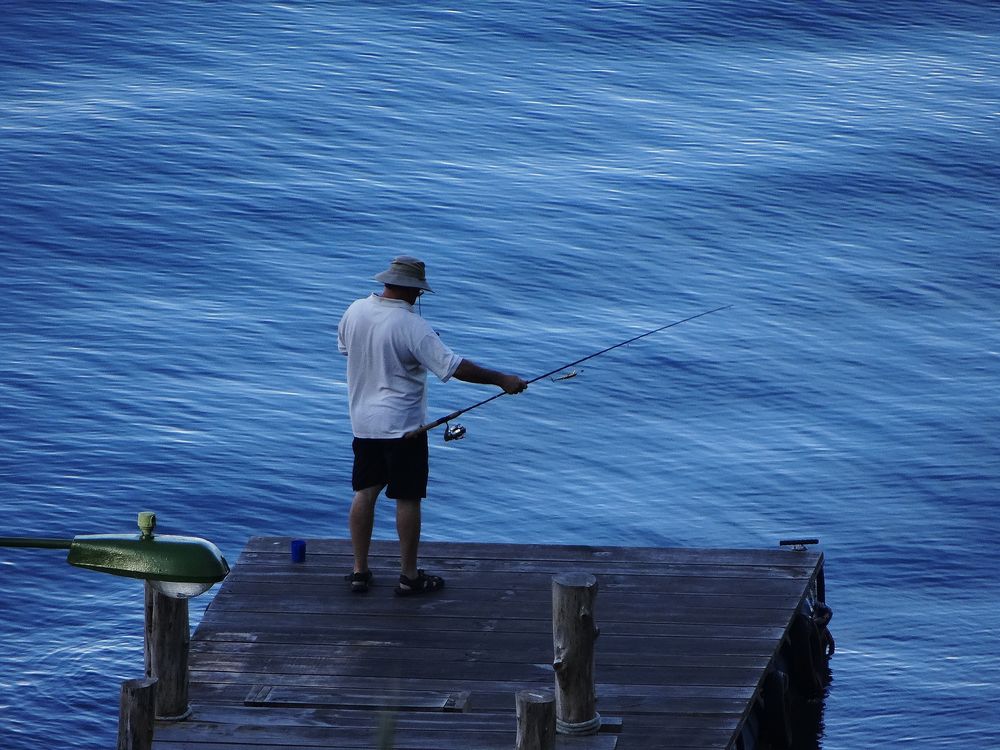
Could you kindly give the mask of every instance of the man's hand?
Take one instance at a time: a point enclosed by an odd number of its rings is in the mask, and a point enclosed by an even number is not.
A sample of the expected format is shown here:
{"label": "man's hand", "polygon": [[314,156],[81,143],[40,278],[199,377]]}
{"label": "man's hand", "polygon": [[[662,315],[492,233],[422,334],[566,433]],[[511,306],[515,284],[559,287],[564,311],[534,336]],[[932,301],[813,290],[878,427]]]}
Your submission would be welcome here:
{"label": "man's hand", "polygon": [[528,382],[516,375],[510,374],[504,374],[501,379],[500,386],[507,394],[515,394],[520,393],[528,388]]}

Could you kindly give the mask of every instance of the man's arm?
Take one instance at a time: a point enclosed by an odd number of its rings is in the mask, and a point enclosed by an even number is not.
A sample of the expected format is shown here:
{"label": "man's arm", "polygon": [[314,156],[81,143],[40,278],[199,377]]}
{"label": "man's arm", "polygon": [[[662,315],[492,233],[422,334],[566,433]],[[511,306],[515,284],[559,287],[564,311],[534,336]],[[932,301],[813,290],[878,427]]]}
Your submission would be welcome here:
{"label": "man's arm", "polygon": [[482,367],[467,359],[463,359],[453,374],[453,377],[465,382],[494,385],[499,387],[509,394],[520,393],[528,387],[528,383],[517,375],[504,373]]}

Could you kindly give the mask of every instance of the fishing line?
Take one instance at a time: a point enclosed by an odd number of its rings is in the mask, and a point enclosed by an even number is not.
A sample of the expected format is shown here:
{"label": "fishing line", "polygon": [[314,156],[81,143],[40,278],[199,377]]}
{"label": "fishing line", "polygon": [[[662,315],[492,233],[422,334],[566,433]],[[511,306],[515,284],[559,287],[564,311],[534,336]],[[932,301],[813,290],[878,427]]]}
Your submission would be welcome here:
{"label": "fishing line", "polygon": [[[526,381],[529,385],[616,349],[677,325],[723,310],[731,308],[733,305],[725,305],[696,314],[683,319],[666,324],[610,346],[553,369]],[[439,426],[445,424],[470,411],[485,405],[507,394],[503,391],[467,407],[460,409],[405,434],[407,438],[415,437]],[[467,429],[460,425],[446,427],[445,440],[449,441],[464,438]]]}

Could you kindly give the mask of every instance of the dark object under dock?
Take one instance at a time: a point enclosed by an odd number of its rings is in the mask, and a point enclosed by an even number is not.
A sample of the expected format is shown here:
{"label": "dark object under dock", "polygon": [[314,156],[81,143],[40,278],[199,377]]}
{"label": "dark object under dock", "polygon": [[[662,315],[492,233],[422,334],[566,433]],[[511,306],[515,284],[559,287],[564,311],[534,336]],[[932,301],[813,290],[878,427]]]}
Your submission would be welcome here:
{"label": "dark object under dock", "polygon": [[515,745],[515,693],[525,688],[552,688],[552,576],[568,571],[597,576],[596,623],[601,633],[596,645],[597,706],[605,726],[590,737],[559,737],[557,748],[644,750],[656,748],[739,748],[760,732],[749,725],[784,720],[775,701],[764,711],[763,698],[774,676],[816,668],[801,661],[817,652],[812,629],[795,644],[796,625],[812,603],[823,599],[823,554],[810,549],[675,549],[423,542],[421,564],[448,581],[444,591],[420,597],[394,597],[398,545],[375,541],[371,552],[376,583],[367,595],[351,594],[342,576],[352,567],[348,540],[308,540],[304,563],[291,562],[288,538],[252,538],[197,627],[190,648],[190,719],[156,723],[154,745],[158,750],[273,750],[293,748],[464,750],[508,750]]}

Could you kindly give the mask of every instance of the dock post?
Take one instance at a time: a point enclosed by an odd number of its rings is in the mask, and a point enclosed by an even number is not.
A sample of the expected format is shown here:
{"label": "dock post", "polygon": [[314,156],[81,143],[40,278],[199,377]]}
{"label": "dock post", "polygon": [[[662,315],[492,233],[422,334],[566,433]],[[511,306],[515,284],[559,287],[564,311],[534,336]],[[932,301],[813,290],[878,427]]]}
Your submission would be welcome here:
{"label": "dock post", "polygon": [[188,603],[186,599],[177,599],[163,595],[153,589],[147,581],[146,588],[145,632],[145,652],[146,676],[158,678],[156,694],[156,719],[170,721],[180,721],[191,715],[188,700],[188,658],[190,638]]}
{"label": "dock post", "polygon": [[156,678],[124,680],[121,685],[118,733],[116,750],[151,750],[153,737],[155,709]]}
{"label": "dock post", "polygon": [[596,710],[596,696],[594,672],[594,644],[600,632],[593,619],[598,586],[596,576],[584,573],[564,573],[552,577],[552,612],[554,652],[556,727],[559,734],[584,735],[595,734],[600,730],[601,719]]}
{"label": "dock post", "polygon": [[556,730],[555,697],[551,691],[526,689],[516,692],[516,707],[517,729],[515,750],[554,750]]}

